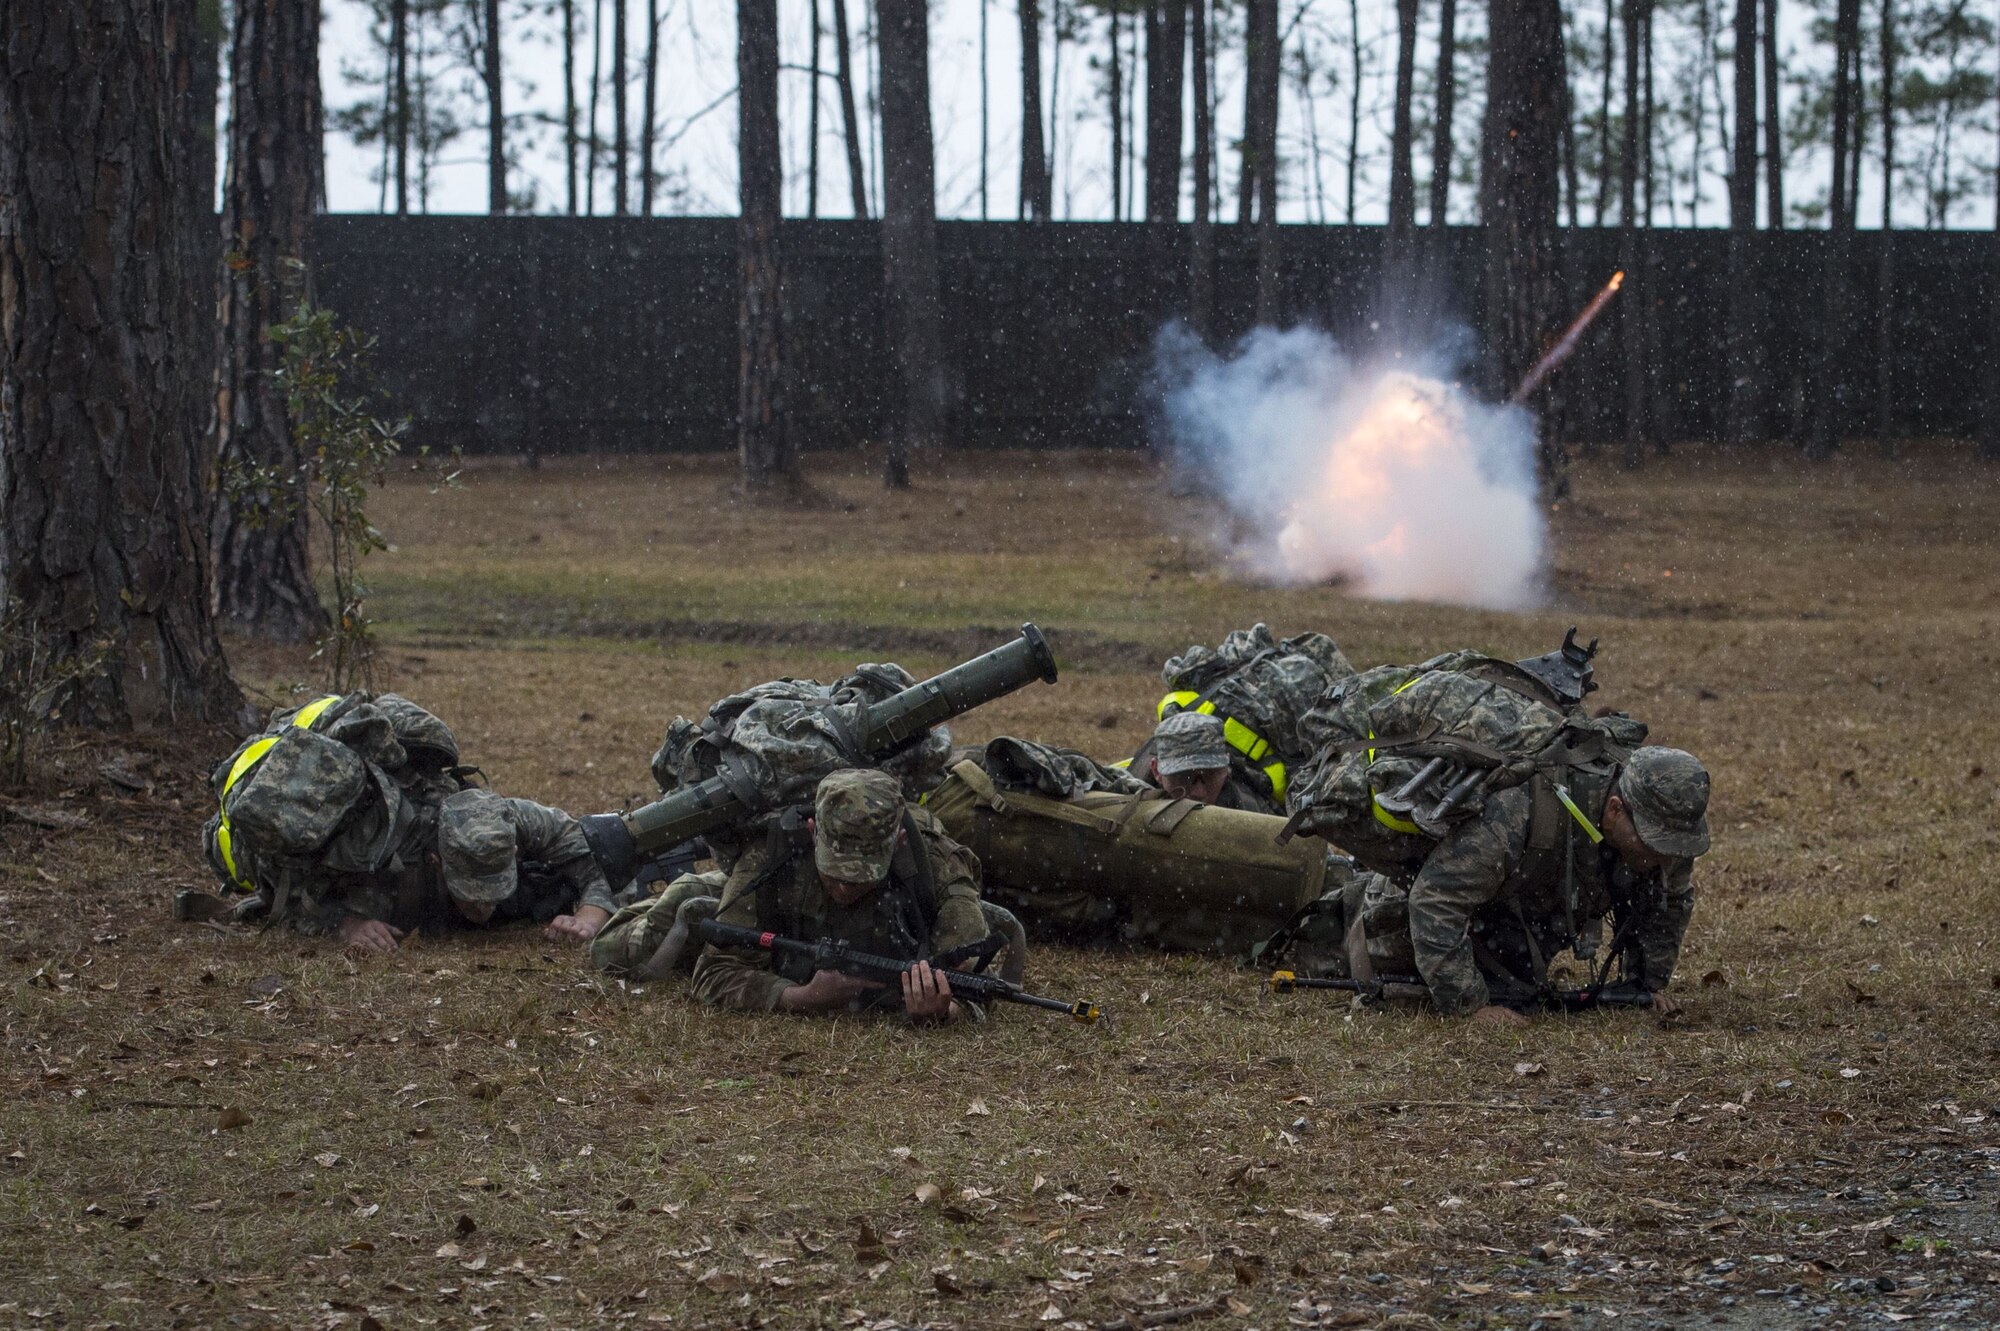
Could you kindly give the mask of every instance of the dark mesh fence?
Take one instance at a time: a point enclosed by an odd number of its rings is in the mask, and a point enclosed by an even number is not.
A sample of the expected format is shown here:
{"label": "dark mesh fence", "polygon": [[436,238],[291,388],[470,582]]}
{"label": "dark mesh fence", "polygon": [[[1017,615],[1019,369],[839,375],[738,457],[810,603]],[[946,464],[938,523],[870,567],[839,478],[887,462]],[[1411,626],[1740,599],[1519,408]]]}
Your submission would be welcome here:
{"label": "dark mesh fence", "polygon": [[[334,216],[320,220],[319,292],[327,304],[380,339],[379,378],[427,444],[476,452],[672,451],[733,447],[737,360],[734,220]],[[947,352],[954,382],[955,439],[983,446],[1143,445],[1148,439],[1151,345],[1161,326],[1188,309],[1189,228],[1127,224],[942,223],[939,228]],[[1767,434],[1793,435],[1813,338],[1820,329],[1828,237],[1816,231],[1754,235],[1755,287],[1764,311],[1754,361],[1733,364],[1725,341],[1729,235],[1715,230],[1656,230],[1644,239],[1649,257],[1542,402],[1577,441],[1622,438],[1625,404],[1620,320],[1645,317],[1654,433],[1675,441],[1719,435],[1733,373],[1752,373],[1765,388]],[[1875,433],[1879,318],[1889,318],[1893,413],[1908,434],[1966,434],[1976,421],[1983,374],[1989,372],[1991,233],[1894,233],[1894,284],[1885,301],[1877,289],[1881,234],[1859,232],[1851,249],[1852,315],[1839,330],[1849,434]],[[786,221],[783,232],[792,415],[802,447],[832,447],[880,436],[893,383],[882,336],[882,266],[874,223]],[[1466,227],[1426,241],[1420,276],[1394,292],[1383,290],[1379,228],[1282,227],[1282,322],[1318,324],[1360,354],[1447,326],[1477,327],[1481,234]],[[1216,343],[1226,343],[1250,327],[1255,303],[1255,238],[1243,227],[1216,227]],[[1619,265],[1619,233],[1588,228],[1565,237],[1566,307],[1578,310]]]}

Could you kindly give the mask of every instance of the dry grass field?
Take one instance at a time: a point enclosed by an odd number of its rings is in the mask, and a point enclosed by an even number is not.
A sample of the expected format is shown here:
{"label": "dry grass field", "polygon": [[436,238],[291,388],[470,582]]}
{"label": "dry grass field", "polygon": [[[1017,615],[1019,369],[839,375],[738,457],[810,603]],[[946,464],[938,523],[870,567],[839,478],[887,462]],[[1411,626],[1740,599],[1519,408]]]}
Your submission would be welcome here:
{"label": "dry grass field", "polygon": [[[1711,763],[1716,835],[1678,985],[1689,1014],[1544,1018],[1519,1034],[1260,991],[1257,975],[1214,958],[1044,949],[1029,974],[1045,992],[1098,998],[1112,1017],[1093,1029],[1017,1009],[977,1031],[713,1014],[673,992],[608,984],[528,932],[419,941],[392,957],[350,958],[311,940],[171,922],[171,891],[205,881],[195,841],[223,734],[48,743],[33,787],[0,805],[5,1061],[0,1067],[0,1326],[384,1328],[505,1326],[838,1327],[1971,1327],[2000,1325],[2000,481],[1946,452],[1820,469],[1686,452],[1637,477],[1590,465],[1559,514],[1551,608],[1514,616],[1245,585],[1209,555],[1196,509],[1131,456],[1026,455],[949,460],[909,495],[883,494],[863,458],[815,459],[827,507],[799,513],[736,504],[723,461],[609,460],[474,469],[456,492],[396,483],[374,510],[397,548],[370,561],[389,685],[439,710],[496,787],[590,812],[645,796],[647,760],[667,721],[743,684],[893,658],[922,674],[1001,641],[1030,617],[1050,631],[1065,673],[967,717],[961,739],[1020,732],[1120,755],[1142,738],[1165,654],[1254,621],[1330,632],[1362,665],[1475,644],[1513,656],[1548,649],[1572,621],[1604,639],[1600,694]],[[238,673],[267,707],[313,676],[304,656],[234,645]]]}

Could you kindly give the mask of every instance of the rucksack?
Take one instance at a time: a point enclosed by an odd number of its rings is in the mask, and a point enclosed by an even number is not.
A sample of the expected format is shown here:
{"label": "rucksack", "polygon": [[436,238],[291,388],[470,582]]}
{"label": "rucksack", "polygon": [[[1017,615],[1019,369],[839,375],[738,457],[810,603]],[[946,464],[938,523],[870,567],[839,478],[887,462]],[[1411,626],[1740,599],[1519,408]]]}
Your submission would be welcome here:
{"label": "rucksack", "polygon": [[[1289,780],[1288,765],[1302,761],[1313,749],[1300,736],[1300,722],[1329,687],[1356,672],[1331,637],[1311,631],[1279,642],[1266,624],[1260,622],[1248,630],[1232,631],[1217,648],[1196,645],[1167,661],[1161,675],[1169,690],[1156,706],[1156,721],[1183,710],[1216,715],[1224,720],[1225,737],[1234,752],[1232,767],[1245,783],[1280,806],[1286,803]],[[1143,771],[1151,741],[1132,758],[1133,769]]]}
{"label": "rucksack", "polygon": [[914,686],[916,678],[898,664],[864,664],[832,684],[786,678],[762,684],[716,701],[700,722],[677,716],[669,725],[650,767],[663,794],[727,771],[735,782],[754,792],[765,812],[730,834],[708,833],[710,845],[728,856],[731,842],[760,827],[771,812],[810,802],[820,781],[836,769],[876,766],[901,780],[906,798],[916,800],[941,779],[951,746],[949,727],[939,724],[889,760],[867,763],[860,754],[863,709]]}
{"label": "rucksack", "polygon": [[205,827],[205,848],[212,867],[230,890],[253,891],[266,884],[259,867],[299,867],[311,863],[340,872],[374,872],[390,859],[398,835],[414,814],[407,804],[430,805],[464,786],[474,769],[461,767],[455,736],[440,718],[398,694],[325,695],[299,707],[275,712],[266,731],[243,742],[210,776],[219,811]]}
{"label": "rucksack", "polygon": [[1545,840],[1567,815],[1568,787],[1578,774],[1608,775],[1645,741],[1646,726],[1620,714],[1596,718],[1543,701],[1546,689],[1514,679],[1518,666],[1474,653],[1455,653],[1417,667],[1388,667],[1364,673],[1334,687],[1307,719],[1304,728],[1319,745],[1292,794],[1287,832],[1303,831],[1325,838],[1372,870],[1407,880],[1440,837],[1481,811],[1492,794],[1525,783],[1535,783],[1533,840]]}

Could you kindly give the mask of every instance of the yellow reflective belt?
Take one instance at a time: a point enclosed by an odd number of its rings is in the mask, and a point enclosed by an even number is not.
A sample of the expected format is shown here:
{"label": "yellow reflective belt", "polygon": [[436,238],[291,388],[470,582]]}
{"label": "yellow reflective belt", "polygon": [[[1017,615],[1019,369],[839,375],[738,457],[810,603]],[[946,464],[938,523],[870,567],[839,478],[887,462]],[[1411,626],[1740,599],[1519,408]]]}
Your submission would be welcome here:
{"label": "yellow reflective belt", "polygon": [[[1223,718],[1225,738],[1232,748],[1261,769],[1271,784],[1274,797],[1281,806],[1284,802],[1287,783],[1287,769],[1281,760],[1263,761],[1271,751],[1270,743],[1251,729],[1226,714]],[[1198,693],[1191,691],[1179,691],[1168,694],[1162,698],[1156,710],[1157,720],[1164,720],[1171,710],[1192,710],[1199,714],[1217,715],[1213,700],[1201,701]]]}
{"label": "yellow reflective belt", "polygon": [[1588,818],[1573,800],[1568,790],[1564,785],[1552,783],[1554,791],[1558,799],[1582,828],[1589,840],[1594,844],[1601,844],[1604,838],[1601,832]]}
{"label": "yellow reflective belt", "polygon": [[[226,810],[226,799],[235,784],[266,755],[278,740],[279,736],[267,736],[248,747],[233,765],[221,791],[222,813],[217,833],[217,846],[232,882],[247,891],[254,887],[238,868],[233,855],[233,836]],[[339,701],[339,695],[326,695],[300,709],[291,721],[294,726],[308,729],[330,706]]]}

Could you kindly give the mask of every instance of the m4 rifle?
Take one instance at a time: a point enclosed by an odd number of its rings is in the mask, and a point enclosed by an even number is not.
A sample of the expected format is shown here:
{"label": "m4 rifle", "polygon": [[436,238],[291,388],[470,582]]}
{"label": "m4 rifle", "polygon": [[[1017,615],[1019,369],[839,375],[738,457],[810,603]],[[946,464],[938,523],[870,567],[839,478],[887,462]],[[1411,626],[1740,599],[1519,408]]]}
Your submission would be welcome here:
{"label": "m4 rifle", "polygon": [[[722,948],[762,950],[806,959],[815,970],[834,971],[891,986],[917,963],[856,951],[845,944],[827,939],[808,941],[710,920],[697,924],[697,933],[704,941]],[[975,1002],[1011,1002],[1065,1013],[1083,1023],[1095,1023],[1100,1014],[1097,1004],[1085,1001],[1069,1002],[1028,994],[1020,986],[998,976],[942,967],[936,972],[947,984],[954,998]]]}

